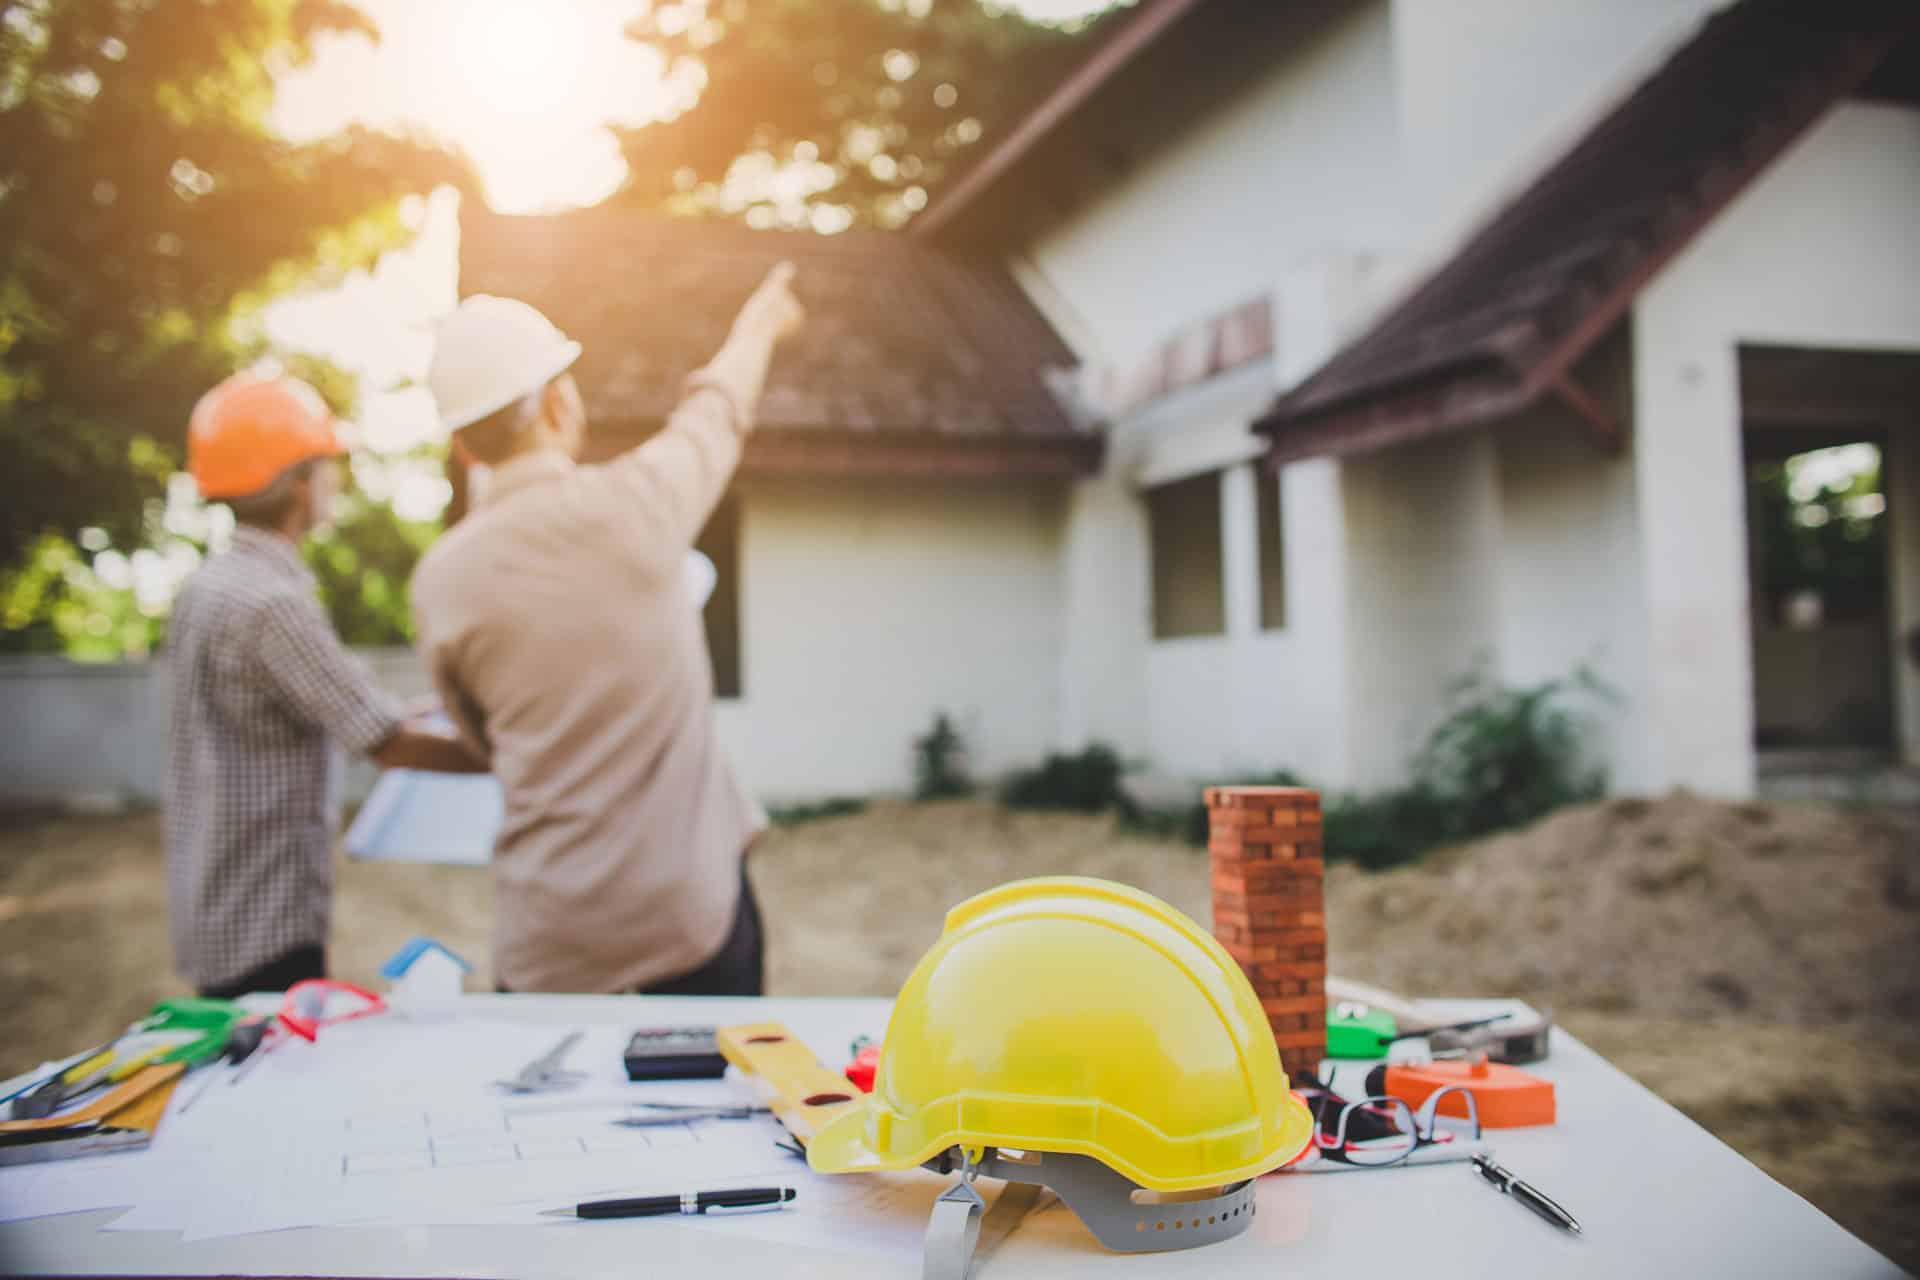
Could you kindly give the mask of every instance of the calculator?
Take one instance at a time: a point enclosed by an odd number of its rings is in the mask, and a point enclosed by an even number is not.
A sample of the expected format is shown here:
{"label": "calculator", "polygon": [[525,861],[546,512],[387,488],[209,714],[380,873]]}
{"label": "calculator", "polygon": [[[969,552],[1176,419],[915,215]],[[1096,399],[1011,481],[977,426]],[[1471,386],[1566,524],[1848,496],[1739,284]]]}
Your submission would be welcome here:
{"label": "calculator", "polygon": [[624,1059],[629,1080],[694,1079],[722,1077],[728,1064],[717,1048],[716,1027],[680,1027],[676,1028],[644,1028],[634,1032],[626,1049]]}

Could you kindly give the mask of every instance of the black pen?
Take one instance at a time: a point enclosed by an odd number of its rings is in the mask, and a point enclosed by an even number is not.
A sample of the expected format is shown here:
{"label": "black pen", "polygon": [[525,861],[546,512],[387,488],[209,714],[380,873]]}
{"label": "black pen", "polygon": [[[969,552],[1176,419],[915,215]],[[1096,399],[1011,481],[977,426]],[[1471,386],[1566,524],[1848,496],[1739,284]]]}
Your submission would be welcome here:
{"label": "black pen", "polygon": [[1582,1228],[1576,1219],[1553,1200],[1496,1163],[1487,1155],[1477,1155],[1472,1158],[1472,1165],[1482,1178],[1552,1224],[1575,1234],[1582,1234]]}
{"label": "black pen", "polygon": [[783,1187],[745,1188],[621,1199],[581,1203],[572,1208],[543,1211],[543,1216],[589,1219],[606,1219],[685,1214],[704,1214],[711,1210],[726,1210],[780,1206],[795,1199],[795,1188]]}

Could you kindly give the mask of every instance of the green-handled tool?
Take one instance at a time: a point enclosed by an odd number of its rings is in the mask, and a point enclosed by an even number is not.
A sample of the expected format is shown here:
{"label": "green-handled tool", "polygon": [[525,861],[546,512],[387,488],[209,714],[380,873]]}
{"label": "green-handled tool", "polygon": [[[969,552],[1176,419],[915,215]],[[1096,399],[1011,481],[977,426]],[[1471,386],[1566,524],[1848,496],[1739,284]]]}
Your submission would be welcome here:
{"label": "green-handled tool", "polygon": [[16,1120],[42,1119],[95,1090],[127,1080],[142,1067],[178,1062],[193,1066],[219,1055],[244,1012],[234,1003],[197,997],[178,997],[159,1001],[147,1016],[131,1026],[122,1036],[13,1100],[9,1116]]}

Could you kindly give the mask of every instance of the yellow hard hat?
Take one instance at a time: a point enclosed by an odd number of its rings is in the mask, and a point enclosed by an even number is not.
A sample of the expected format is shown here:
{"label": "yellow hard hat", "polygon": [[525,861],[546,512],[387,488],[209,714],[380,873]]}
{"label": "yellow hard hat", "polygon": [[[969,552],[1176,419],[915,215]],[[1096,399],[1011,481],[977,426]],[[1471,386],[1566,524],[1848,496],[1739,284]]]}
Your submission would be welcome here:
{"label": "yellow hard hat", "polygon": [[901,988],[887,1031],[872,1093],[816,1133],[807,1148],[812,1168],[829,1173],[911,1168],[951,1150],[1007,1149],[1091,1157],[1140,1187],[1159,1192],[1193,1191],[1246,1180],[1285,1164],[1305,1150],[1314,1125],[1306,1105],[1291,1094],[1262,1006],[1236,962],[1193,920],[1151,894],[1089,877],[1021,880],[978,895],[950,911],[942,935]]}

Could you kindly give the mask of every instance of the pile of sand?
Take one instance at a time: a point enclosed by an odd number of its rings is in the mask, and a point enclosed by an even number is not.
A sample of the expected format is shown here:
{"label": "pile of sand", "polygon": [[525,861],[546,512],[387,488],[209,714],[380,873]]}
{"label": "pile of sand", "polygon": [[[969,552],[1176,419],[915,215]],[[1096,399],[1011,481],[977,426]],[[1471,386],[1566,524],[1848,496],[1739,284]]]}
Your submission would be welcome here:
{"label": "pile of sand", "polygon": [[1560,1007],[1677,1018],[1735,1015],[1755,1021],[1817,1026],[1860,1019],[1920,1023],[1920,818],[1894,813],[1722,803],[1679,794],[1659,800],[1620,799],[1564,811],[1522,831],[1465,846],[1382,876],[1336,867],[1328,882],[1333,968],[1419,995],[1458,992],[1514,994]]}

